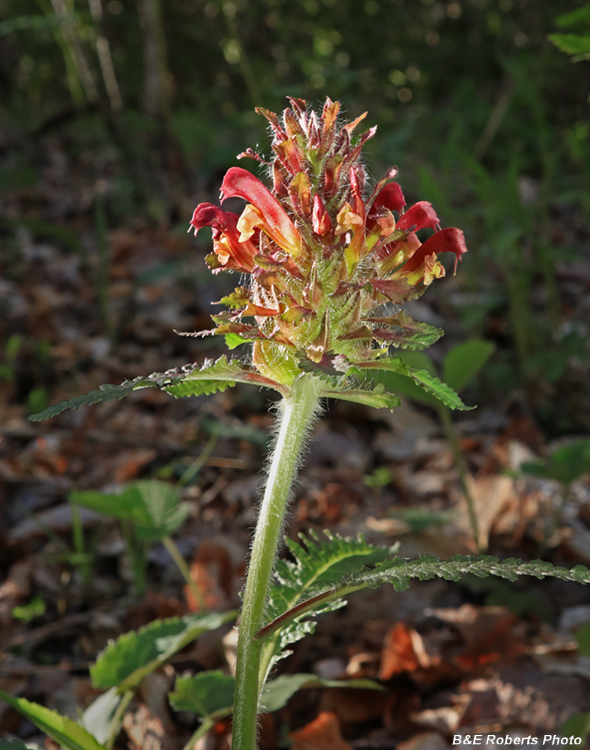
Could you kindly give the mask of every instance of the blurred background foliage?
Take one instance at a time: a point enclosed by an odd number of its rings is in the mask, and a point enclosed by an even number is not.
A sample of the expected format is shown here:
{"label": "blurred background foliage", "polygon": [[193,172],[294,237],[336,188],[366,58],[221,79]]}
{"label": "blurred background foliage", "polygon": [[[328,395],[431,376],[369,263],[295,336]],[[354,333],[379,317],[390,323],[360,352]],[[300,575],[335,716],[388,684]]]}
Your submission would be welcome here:
{"label": "blurred background foliage", "polygon": [[[558,18],[580,7],[574,0],[301,0],[4,0],[0,8],[0,189],[35,186],[49,139],[57,134],[97,188],[88,204],[99,238],[137,215],[161,228],[185,227],[197,200],[214,200],[222,175],[248,145],[268,150],[264,121],[253,112],[254,105],[280,111],[288,94],[320,104],[326,95],[341,100],[351,118],[368,109],[368,123],[380,125],[378,135],[366,148],[370,169],[377,178],[392,164],[400,166],[400,180],[410,200],[432,200],[444,225],[464,228],[471,251],[456,280],[433,286],[428,317],[446,319],[451,341],[476,336],[496,341],[497,351],[485,370],[478,397],[489,405],[516,393],[550,434],[586,431],[590,425],[590,390],[586,387],[590,356],[589,248],[590,178],[589,62],[572,63],[547,37],[559,28]],[[45,217],[40,206],[31,203],[0,212],[1,230],[6,238],[20,221],[42,222],[55,241],[77,250],[68,215]]]}

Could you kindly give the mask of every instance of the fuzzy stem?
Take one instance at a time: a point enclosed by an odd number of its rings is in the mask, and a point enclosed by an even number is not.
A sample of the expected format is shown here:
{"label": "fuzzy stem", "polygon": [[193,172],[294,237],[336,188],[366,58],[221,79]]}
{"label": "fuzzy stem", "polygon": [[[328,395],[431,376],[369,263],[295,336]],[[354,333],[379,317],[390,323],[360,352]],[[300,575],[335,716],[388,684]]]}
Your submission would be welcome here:
{"label": "fuzzy stem", "polygon": [[254,638],[262,626],[269,587],[274,565],[277,548],[282,531],[286,507],[306,436],[311,426],[319,404],[316,382],[312,376],[304,375],[295,381],[289,394],[283,401],[278,422],[278,435],[270,466],[264,497],[260,509],[252,550],[239,628],[232,747],[236,750],[255,750],[259,691],[259,666],[262,643]]}

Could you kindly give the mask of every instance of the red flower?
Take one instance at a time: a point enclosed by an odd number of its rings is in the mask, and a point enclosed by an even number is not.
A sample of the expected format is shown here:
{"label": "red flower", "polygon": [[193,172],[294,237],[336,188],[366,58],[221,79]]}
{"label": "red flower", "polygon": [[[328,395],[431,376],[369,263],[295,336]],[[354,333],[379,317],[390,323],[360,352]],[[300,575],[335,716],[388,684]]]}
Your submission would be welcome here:
{"label": "red flower", "polygon": [[260,252],[254,242],[242,239],[237,227],[239,216],[233,213],[224,211],[218,207],[209,203],[199,204],[195,210],[190,224],[195,228],[195,235],[202,227],[211,226],[213,231],[214,250],[220,265],[216,269],[238,270],[244,272],[250,272],[255,268],[254,257]]}
{"label": "red flower", "polygon": [[271,238],[280,247],[296,259],[302,254],[303,248],[302,238],[289,217],[279,202],[257,178],[245,169],[233,166],[226,174],[221,189],[222,200],[233,197],[239,197],[249,202],[239,219],[238,228],[241,232],[240,240],[244,242],[251,237],[255,229],[259,228]]}

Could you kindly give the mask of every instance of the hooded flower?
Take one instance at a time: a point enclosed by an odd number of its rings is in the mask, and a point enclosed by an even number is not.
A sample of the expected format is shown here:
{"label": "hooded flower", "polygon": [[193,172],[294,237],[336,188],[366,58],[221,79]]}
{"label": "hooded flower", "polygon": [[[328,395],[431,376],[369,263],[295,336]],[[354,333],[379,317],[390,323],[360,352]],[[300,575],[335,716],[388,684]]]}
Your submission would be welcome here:
{"label": "hooded flower", "polygon": [[[206,258],[213,270],[233,270],[250,274],[250,282],[222,301],[232,310],[213,316],[218,326],[212,333],[233,335],[232,341],[253,341],[253,363],[261,373],[288,384],[304,370],[336,361],[340,369],[373,361],[387,354],[387,344],[400,345],[416,334],[416,324],[402,313],[379,317],[377,308],[387,303],[400,304],[421,294],[432,281],[446,274],[438,256],[446,252],[455,254],[455,266],[467,249],[462,231],[455,228],[440,229],[440,220],[430,203],[422,201],[407,208],[403,192],[395,179],[398,169],[393,167],[371,192],[367,188],[368,179],[360,158],[363,146],[375,133],[375,127],[356,137],[355,132],[365,115],[339,126],[340,104],[327,99],[321,115],[309,111],[304,100],[293,99],[280,117],[268,110],[257,109],[270,123],[273,157],[270,163],[250,149],[242,154],[268,167],[274,188],[270,189],[248,170],[234,166],[226,174],[221,189],[222,200],[239,197],[247,203],[239,216],[207,203],[196,207],[191,223],[197,232],[204,225],[213,227],[214,253]],[[422,231],[432,232],[425,240]]]}

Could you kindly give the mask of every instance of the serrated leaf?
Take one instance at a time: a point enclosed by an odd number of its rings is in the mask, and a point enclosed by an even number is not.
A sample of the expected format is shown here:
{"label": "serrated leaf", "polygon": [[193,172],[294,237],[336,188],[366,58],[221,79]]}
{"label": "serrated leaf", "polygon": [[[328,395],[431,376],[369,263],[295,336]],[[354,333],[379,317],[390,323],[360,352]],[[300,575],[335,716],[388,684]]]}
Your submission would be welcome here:
{"label": "serrated leaf", "polygon": [[33,421],[41,421],[58,415],[64,411],[78,408],[89,405],[103,404],[113,400],[120,400],[136,390],[157,387],[178,397],[211,393],[233,386],[237,382],[247,383],[272,388],[283,392],[282,386],[272,380],[261,375],[254,368],[244,365],[238,361],[228,361],[225,355],[216,360],[206,360],[202,366],[196,364],[188,365],[161,373],[154,373],[146,377],[139,377],[118,385],[107,384],[94,391],[57,404],[29,417]]}
{"label": "serrated leaf", "polygon": [[495,348],[494,343],[478,339],[474,339],[462,343],[451,349],[446,356],[443,365],[443,379],[454,391],[460,391],[469,384],[487,362]]}
{"label": "serrated leaf", "polygon": [[551,34],[548,38],[563,52],[570,55],[574,55],[574,61],[578,61],[590,58],[590,34],[581,35],[571,34]]}
{"label": "serrated leaf", "polygon": [[388,359],[382,359],[369,362],[358,363],[354,366],[362,370],[390,372],[408,377],[418,386],[441,403],[452,409],[467,410],[475,407],[467,407],[462,401],[456,392],[445,383],[441,381],[425,368],[417,368],[406,364],[401,358],[397,357]]}
{"label": "serrated leaf", "polygon": [[130,520],[136,527],[138,536],[146,541],[158,541],[175,532],[185,520],[188,514],[188,508],[181,500],[178,490],[172,485],[154,480],[145,480],[128,485],[120,494],[105,494],[93,491],[72,492],[70,496],[71,502],[82,505],[98,512],[123,520]]}
{"label": "serrated leaf", "polygon": [[367,321],[375,324],[371,334],[374,339],[385,342],[397,348],[413,350],[422,350],[432,345],[444,335],[444,331],[426,323],[414,320],[404,312],[400,312],[395,315],[382,318],[368,318]]}
{"label": "serrated leaf", "polygon": [[[572,569],[555,566],[550,563],[539,560],[525,562],[511,558],[502,561],[492,556],[484,555],[473,557],[467,557],[456,555],[444,561],[427,555],[414,560],[398,559],[383,563],[367,574],[361,574],[357,580],[363,587],[390,583],[397,589],[407,588],[410,579],[429,580],[436,577],[457,582],[462,576],[469,574],[481,577],[487,577],[492,575],[514,581],[521,575],[528,575],[541,579],[549,577],[582,583],[590,583],[590,571],[583,566],[577,566]],[[349,583],[354,586],[354,579]]]}
{"label": "serrated leaf", "polygon": [[438,404],[437,399],[432,396],[419,386],[408,376],[393,372],[383,371],[377,371],[372,374],[372,381],[384,385],[387,391],[411,398],[419,403],[436,408]]}
{"label": "serrated leaf", "polygon": [[374,681],[367,679],[337,680],[328,680],[312,674],[297,673],[295,674],[283,675],[265,684],[261,694],[260,707],[261,711],[274,712],[285,706],[291,697],[301,689],[322,687],[329,688],[348,688],[367,689],[383,691],[384,687]]}
{"label": "serrated leaf", "polygon": [[206,395],[211,395],[217,392],[222,392],[236,385],[236,381],[206,380],[197,380],[187,381],[185,380],[167,387],[163,389],[169,394],[177,398]]}
{"label": "serrated leaf", "polygon": [[397,591],[403,591],[408,588],[412,579],[427,580],[438,578],[458,582],[464,575],[472,575],[482,578],[494,576],[516,582],[518,576],[527,575],[535,577],[541,580],[548,577],[585,584],[590,583],[590,570],[580,564],[569,570],[541,560],[526,562],[509,558],[504,561],[492,556],[467,557],[456,555],[444,561],[427,555],[414,560],[396,558],[378,563],[372,571],[360,570],[349,576],[338,585],[318,593],[287,611],[263,628],[257,636],[266,638],[282,629],[289,630],[287,623],[296,622],[302,617],[319,611],[332,601],[339,601],[351,593],[366,588],[377,588],[386,583],[393,585]]}
{"label": "serrated leaf", "polygon": [[202,672],[192,676],[181,676],[176,679],[174,692],[168,694],[171,705],[177,711],[189,711],[195,713],[203,718],[233,708],[235,680],[231,675],[224,674],[220,669],[211,671]]}
{"label": "serrated leaf", "polygon": [[326,397],[358,403],[378,409],[385,408],[392,410],[401,404],[399,398],[395,395],[387,391],[384,384],[379,383],[371,389],[351,388],[344,385],[341,388],[333,387],[328,388],[322,391],[322,395]]}
{"label": "serrated leaf", "polygon": [[212,613],[157,620],[138,630],[127,633],[108,645],[89,670],[94,688],[105,688],[116,687],[119,693],[136,688],[142,680],[172,656],[205,632],[213,630],[234,619],[238,614],[234,611],[224,613]]}
{"label": "serrated leaf", "polygon": [[250,343],[250,340],[241,336],[241,335],[234,333],[227,333],[225,336],[225,342],[228,348],[231,350],[235,349],[238,346],[243,344]]}
{"label": "serrated leaf", "polygon": [[40,705],[29,701],[23,698],[15,698],[0,690],[0,698],[24,716],[57,743],[70,750],[105,750],[104,744],[102,745],[82,727],[70,719]]}
{"label": "serrated leaf", "polygon": [[29,419],[34,422],[41,421],[54,417],[67,410],[73,410],[85,406],[103,404],[115,400],[121,400],[138,388],[157,387],[157,383],[151,383],[144,379],[139,379],[142,383],[137,385],[135,381],[126,381],[120,385],[105,384],[98,390],[94,390],[85,395],[79,396],[59,403],[30,416]]}
{"label": "serrated leaf", "polygon": [[[397,547],[377,547],[366,542],[362,536],[355,538],[345,538],[324,530],[324,539],[311,531],[308,537],[300,536],[302,545],[287,539],[287,545],[295,561],[280,559],[276,563],[275,580],[270,590],[266,614],[267,623],[274,621],[301,601],[328,587],[332,587],[354,571],[384,560],[396,552]],[[265,646],[267,673],[286,647],[314,631],[316,623],[305,618],[309,615],[302,611],[300,619],[296,617],[273,635],[272,641]],[[344,602],[334,601],[317,608],[314,614],[339,608]]]}

